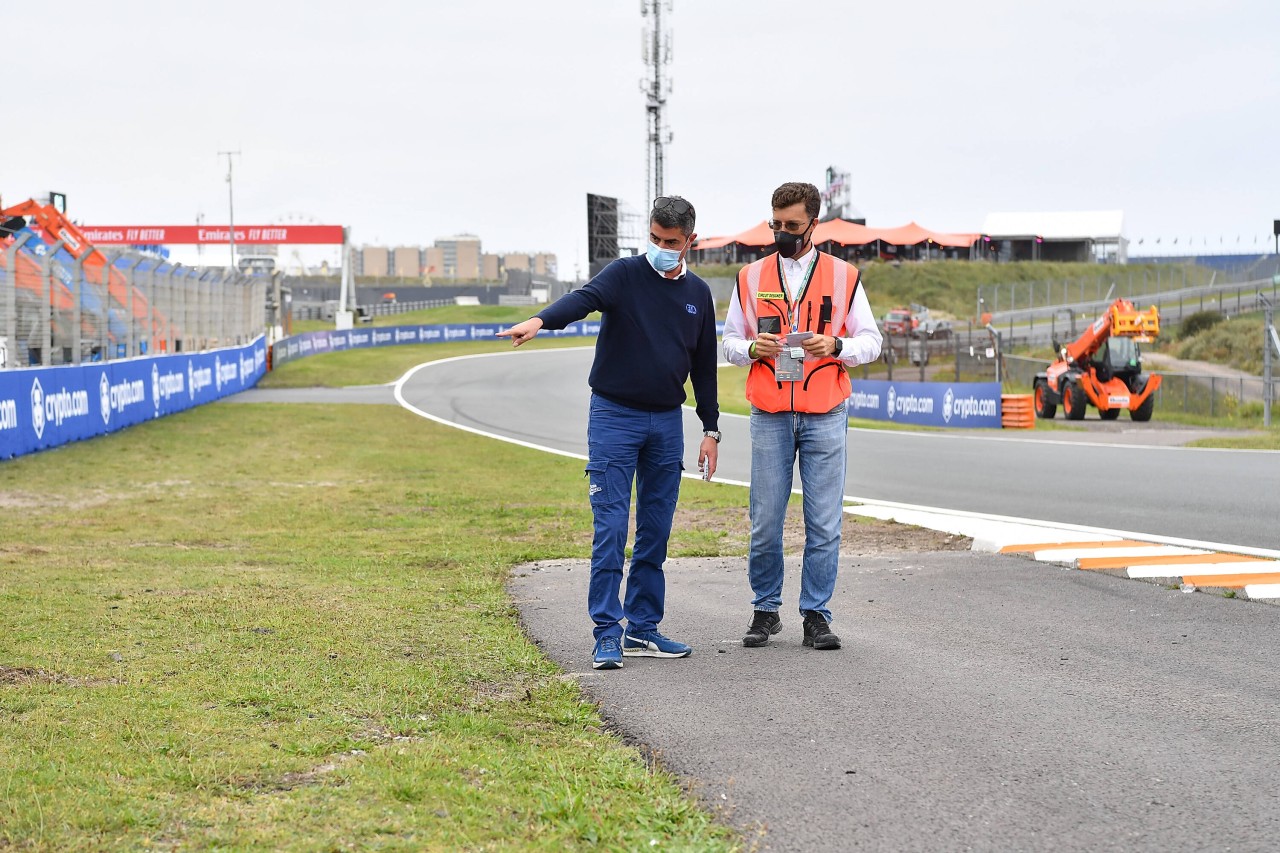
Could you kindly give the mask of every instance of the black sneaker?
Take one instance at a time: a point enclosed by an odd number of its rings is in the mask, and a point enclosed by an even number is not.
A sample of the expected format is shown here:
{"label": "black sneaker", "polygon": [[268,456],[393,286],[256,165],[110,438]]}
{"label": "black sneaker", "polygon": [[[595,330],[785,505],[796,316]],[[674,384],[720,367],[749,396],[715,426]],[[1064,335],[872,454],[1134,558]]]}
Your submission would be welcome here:
{"label": "black sneaker", "polygon": [[841,645],[840,638],[830,630],[828,623],[821,614],[815,611],[806,611],[804,615],[803,630],[803,645],[820,650],[840,649]]}
{"label": "black sneaker", "polygon": [[750,647],[758,647],[767,644],[770,635],[778,634],[782,627],[780,618],[777,612],[755,610],[751,624],[742,641],[743,646]]}

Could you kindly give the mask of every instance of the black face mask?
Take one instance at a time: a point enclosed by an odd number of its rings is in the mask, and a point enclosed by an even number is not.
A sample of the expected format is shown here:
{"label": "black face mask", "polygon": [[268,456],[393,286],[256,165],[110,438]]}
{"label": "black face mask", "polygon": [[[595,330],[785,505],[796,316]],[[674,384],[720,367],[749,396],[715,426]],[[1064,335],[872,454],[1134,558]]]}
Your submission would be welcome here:
{"label": "black face mask", "polygon": [[788,258],[792,257],[798,252],[805,242],[805,237],[809,229],[807,229],[798,236],[784,231],[773,231],[775,249],[781,255]]}

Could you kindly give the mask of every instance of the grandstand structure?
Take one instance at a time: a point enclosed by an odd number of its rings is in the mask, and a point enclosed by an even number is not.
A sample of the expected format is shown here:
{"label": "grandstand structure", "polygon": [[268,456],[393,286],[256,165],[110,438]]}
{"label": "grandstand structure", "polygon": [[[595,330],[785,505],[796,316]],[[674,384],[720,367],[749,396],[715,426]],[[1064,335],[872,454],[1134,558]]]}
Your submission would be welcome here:
{"label": "grandstand structure", "polygon": [[1128,241],[1124,235],[1122,210],[1104,211],[1006,212],[991,213],[986,218],[981,230],[985,240],[991,244],[992,259],[999,261],[1035,261],[1127,263]]}

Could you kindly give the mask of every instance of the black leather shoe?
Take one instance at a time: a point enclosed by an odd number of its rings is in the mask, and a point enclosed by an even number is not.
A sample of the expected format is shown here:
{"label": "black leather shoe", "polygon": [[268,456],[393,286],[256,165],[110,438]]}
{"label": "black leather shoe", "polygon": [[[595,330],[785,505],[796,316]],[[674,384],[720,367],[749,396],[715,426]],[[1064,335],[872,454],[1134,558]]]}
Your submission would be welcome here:
{"label": "black leather shoe", "polygon": [[750,647],[758,647],[767,644],[770,635],[775,635],[779,633],[782,627],[780,618],[777,612],[755,610],[751,624],[742,641],[743,646]]}
{"label": "black leather shoe", "polygon": [[840,649],[841,645],[840,638],[831,631],[827,622],[822,615],[815,611],[806,611],[804,615],[803,630],[803,645],[820,650]]}

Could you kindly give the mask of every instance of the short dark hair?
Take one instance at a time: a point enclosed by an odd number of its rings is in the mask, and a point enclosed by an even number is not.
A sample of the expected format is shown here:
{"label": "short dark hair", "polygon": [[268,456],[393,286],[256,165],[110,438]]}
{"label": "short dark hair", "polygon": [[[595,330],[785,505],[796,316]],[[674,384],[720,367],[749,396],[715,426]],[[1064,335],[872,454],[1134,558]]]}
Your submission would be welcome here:
{"label": "short dark hair", "polygon": [[781,185],[774,192],[772,198],[772,209],[782,209],[800,202],[804,202],[807,215],[813,218],[818,217],[821,207],[821,196],[816,186],[810,183],[798,182],[789,182]]}
{"label": "short dark hair", "polygon": [[693,233],[696,220],[696,212],[692,204],[679,195],[660,196],[656,199],[650,216],[651,222],[665,228],[678,228],[687,237]]}

